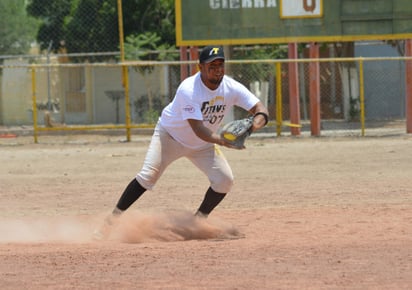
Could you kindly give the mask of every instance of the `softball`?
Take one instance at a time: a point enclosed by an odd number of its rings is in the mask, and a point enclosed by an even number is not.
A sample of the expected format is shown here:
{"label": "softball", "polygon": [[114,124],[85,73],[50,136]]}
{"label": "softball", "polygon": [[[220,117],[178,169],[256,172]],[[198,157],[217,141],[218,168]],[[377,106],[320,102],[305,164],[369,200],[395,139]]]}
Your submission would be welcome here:
{"label": "softball", "polygon": [[236,136],[230,133],[224,133],[223,136],[226,140],[233,141],[236,139]]}

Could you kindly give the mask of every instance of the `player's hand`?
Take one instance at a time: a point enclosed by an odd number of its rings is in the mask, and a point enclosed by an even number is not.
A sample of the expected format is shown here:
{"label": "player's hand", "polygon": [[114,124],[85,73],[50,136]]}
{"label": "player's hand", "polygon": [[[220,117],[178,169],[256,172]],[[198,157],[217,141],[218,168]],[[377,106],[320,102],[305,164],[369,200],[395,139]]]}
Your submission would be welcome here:
{"label": "player's hand", "polygon": [[245,144],[239,145],[234,145],[233,143],[229,142],[223,138],[220,138],[220,142],[218,144],[221,146],[223,146],[231,149],[242,150],[246,148],[244,145]]}

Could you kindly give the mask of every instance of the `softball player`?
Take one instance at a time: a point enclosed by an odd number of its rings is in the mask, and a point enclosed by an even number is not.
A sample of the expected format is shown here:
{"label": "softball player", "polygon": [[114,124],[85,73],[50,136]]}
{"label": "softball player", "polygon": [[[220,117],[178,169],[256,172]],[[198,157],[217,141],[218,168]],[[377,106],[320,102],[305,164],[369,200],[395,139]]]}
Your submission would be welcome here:
{"label": "softball player", "polygon": [[225,116],[233,106],[238,106],[248,111],[255,116],[253,120],[252,132],[266,126],[268,119],[268,112],[264,105],[245,86],[233,79],[224,75],[224,58],[223,46],[207,46],[201,52],[199,58],[199,67],[200,71],[184,80],[180,85],[173,100],[163,110],[155,129],[141,170],[125,189],[111,215],[105,219],[103,226],[94,234],[97,239],[104,239],[108,237],[114,219],[127,209],[147,190],[151,190],[169,164],[182,157],[187,158],[208,177],[210,183],[203,200],[195,214],[202,217],[207,217],[231,189],[233,184],[233,173],[226,159],[215,144],[232,148],[231,144],[225,141],[217,132],[222,123]]}

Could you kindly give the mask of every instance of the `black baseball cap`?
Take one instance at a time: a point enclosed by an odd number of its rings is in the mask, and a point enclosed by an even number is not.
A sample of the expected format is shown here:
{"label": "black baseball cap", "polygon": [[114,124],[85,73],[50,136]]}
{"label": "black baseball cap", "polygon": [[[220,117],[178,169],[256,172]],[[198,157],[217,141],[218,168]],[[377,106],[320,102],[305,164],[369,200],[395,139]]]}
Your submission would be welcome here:
{"label": "black baseball cap", "polygon": [[225,59],[224,55],[224,51],[222,46],[207,46],[202,49],[202,50],[199,57],[199,62],[202,63],[209,63],[217,59]]}

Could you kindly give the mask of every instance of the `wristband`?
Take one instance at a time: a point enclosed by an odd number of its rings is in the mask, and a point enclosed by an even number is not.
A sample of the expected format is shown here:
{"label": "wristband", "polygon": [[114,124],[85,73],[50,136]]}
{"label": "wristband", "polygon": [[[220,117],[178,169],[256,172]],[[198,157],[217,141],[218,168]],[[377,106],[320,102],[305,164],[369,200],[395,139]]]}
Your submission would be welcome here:
{"label": "wristband", "polygon": [[256,117],[257,115],[261,115],[264,116],[265,120],[265,122],[264,126],[266,126],[269,120],[269,118],[267,114],[263,112],[258,112],[253,116]]}

